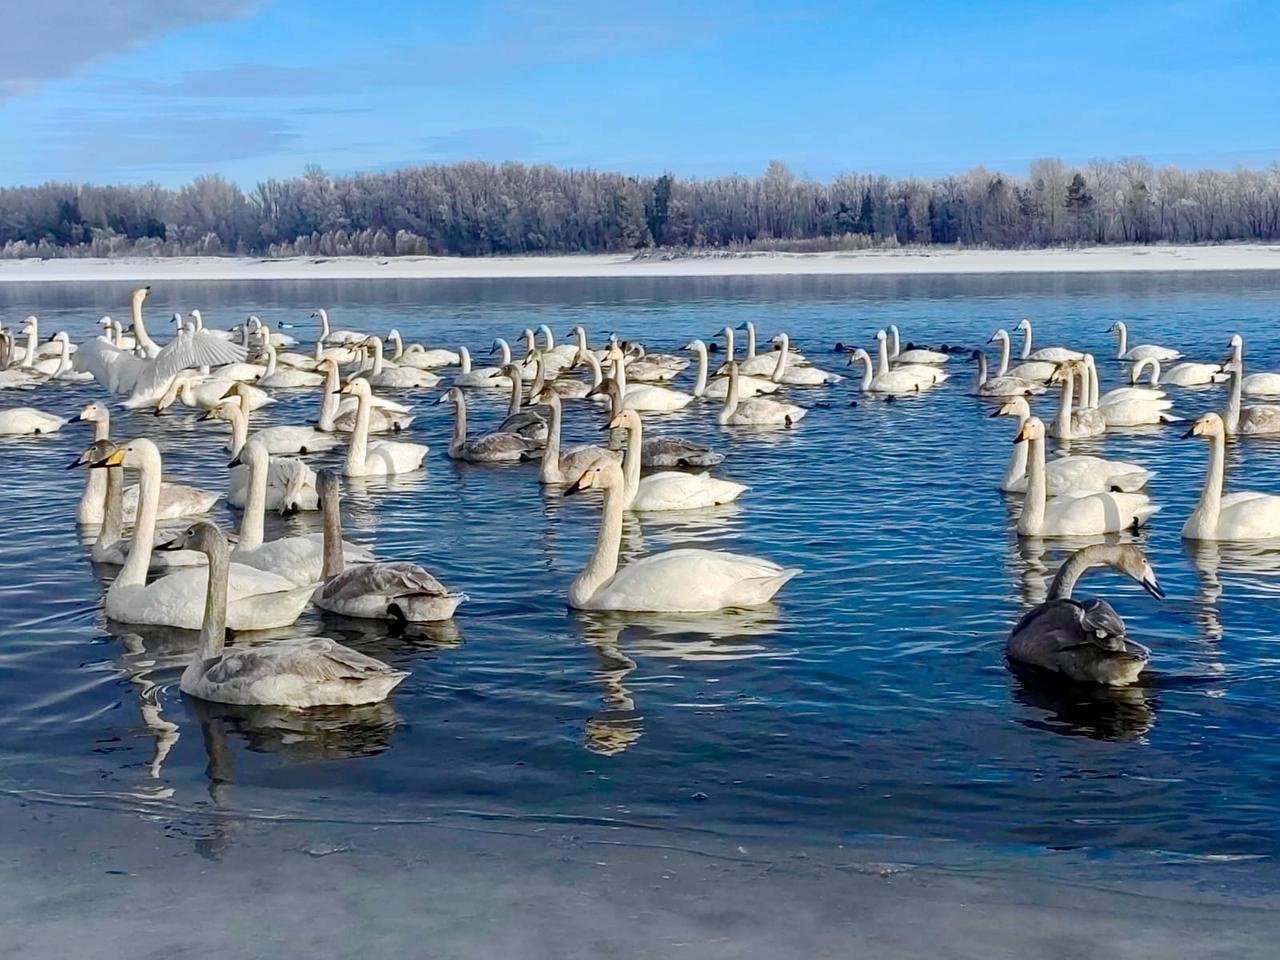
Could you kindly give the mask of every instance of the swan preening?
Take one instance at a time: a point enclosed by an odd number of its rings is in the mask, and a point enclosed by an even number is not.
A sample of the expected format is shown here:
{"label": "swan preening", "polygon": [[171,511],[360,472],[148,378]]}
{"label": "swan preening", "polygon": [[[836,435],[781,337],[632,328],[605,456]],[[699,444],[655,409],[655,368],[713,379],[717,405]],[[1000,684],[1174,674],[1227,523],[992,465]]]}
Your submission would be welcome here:
{"label": "swan preening", "polygon": [[1078,600],[1071,597],[1077,580],[1089,569],[1106,565],[1127,575],[1158,600],[1165,596],[1148,561],[1138,546],[1098,544],[1077,551],[1062,565],[1049,591],[1048,599],[1027,612],[1013,628],[1006,646],[1010,660],[1080,682],[1121,686],[1135,682],[1151,655],[1148,648],[1129,639],[1124,622],[1108,602],[1100,599]]}

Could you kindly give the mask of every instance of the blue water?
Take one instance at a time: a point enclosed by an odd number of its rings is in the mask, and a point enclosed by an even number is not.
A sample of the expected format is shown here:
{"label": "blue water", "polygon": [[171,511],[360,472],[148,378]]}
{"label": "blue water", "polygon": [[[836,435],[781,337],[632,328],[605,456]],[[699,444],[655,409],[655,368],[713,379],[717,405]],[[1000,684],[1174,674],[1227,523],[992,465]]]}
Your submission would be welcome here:
{"label": "blue water", "polygon": [[[1158,472],[1149,489],[1163,510],[1139,536],[1170,596],[1159,603],[1111,573],[1091,574],[1081,591],[1108,596],[1154,656],[1146,685],[1114,694],[1027,686],[1004,667],[1002,640],[1027,603],[1040,599],[1065,547],[1017,539],[999,483],[1013,426],[966,392],[972,370],[954,359],[952,382],[921,398],[893,403],[860,399],[852,383],[791,394],[812,413],[794,430],[749,435],[720,429],[707,405],[652,419],[650,429],[703,439],[728,455],[720,473],[751,486],[741,503],[713,511],[627,521],[623,549],[633,555],[689,543],[756,554],[805,569],[766,610],[700,619],[572,614],[563,597],[595,539],[599,503],[542,491],[533,465],[502,469],[457,465],[445,458],[451,408],[430,406],[439,391],[407,392],[418,416],[410,435],[433,446],[424,474],[348,484],[345,530],[387,558],[419,560],[471,598],[451,624],[400,631],[304,616],[293,632],[330,635],[413,672],[387,704],[356,712],[236,710],[189,701],[176,688],[191,638],[108,626],[99,609],[106,572],[90,565],[74,520],[83,473],[62,469],[87,444],[88,429],[75,423],[55,437],[0,442],[0,790],[31,800],[139,810],[172,830],[195,829],[212,811],[275,818],[620,822],[676,836],[906,837],[1157,859],[1275,857],[1280,850],[1280,716],[1277,709],[1280,548],[1188,550],[1177,534],[1199,491],[1207,451],[1175,427],[1110,435],[1080,449],[1144,463]],[[310,341],[310,308],[327,305],[335,323],[442,345],[468,344],[481,360],[493,338],[546,322],[560,335],[582,322],[596,340],[611,330],[666,350],[750,318],[766,333],[785,328],[815,363],[834,367],[833,342],[872,344],[875,329],[894,321],[916,342],[982,345],[994,329],[1034,317],[1040,344],[1065,343],[1112,357],[1111,320],[1126,319],[1137,341],[1176,344],[1198,359],[1221,358],[1232,331],[1246,335],[1253,369],[1280,369],[1274,314],[1280,274],[1020,277],[164,284],[147,306],[155,331],[172,310],[200,307],[209,323],[227,328],[252,311]],[[223,488],[226,426],[115,410],[114,436],[145,434],[161,443],[169,478]],[[30,312],[82,339],[103,312],[127,318],[128,284],[0,285],[0,317],[13,324]],[[1280,492],[1280,445],[1254,440],[1232,447],[1228,483]],[[104,392],[91,384],[0,396],[0,406],[29,403],[70,415]],[[319,406],[312,394],[286,392],[261,422],[307,422]],[[597,439],[600,413],[577,405],[567,414],[569,439]],[[1190,416],[1222,402],[1223,391],[1177,392],[1178,412]],[[501,419],[505,399],[475,398],[473,430]],[[270,518],[268,533],[317,528],[317,517]],[[1118,384],[1120,365],[1104,359],[1104,388]]]}

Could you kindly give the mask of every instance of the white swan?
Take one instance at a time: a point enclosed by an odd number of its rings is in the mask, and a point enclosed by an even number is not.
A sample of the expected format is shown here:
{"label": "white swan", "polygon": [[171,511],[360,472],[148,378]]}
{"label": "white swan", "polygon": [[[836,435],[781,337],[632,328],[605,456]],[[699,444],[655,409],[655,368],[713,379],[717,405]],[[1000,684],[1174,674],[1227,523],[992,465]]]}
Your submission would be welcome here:
{"label": "white swan", "polygon": [[1227,409],[1224,416],[1225,427],[1228,435],[1271,435],[1280,433],[1280,405],[1270,404],[1255,404],[1242,408],[1242,366],[1234,361],[1227,366],[1230,377]]}
{"label": "white swan", "polygon": [[[337,363],[328,357],[319,363],[317,370],[325,377],[321,390],[321,412],[315,428],[326,433],[339,432],[351,433],[355,426],[358,402],[354,396],[341,397],[339,392],[341,385]],[[415,418],[404,404],[371,395],[370,400],[370,432],[374,434],[403,431],[411,425]]]}
{"label": "white swan", "polygon": [[407,389],[428,388],[437,385],[441,379],[438,375],[427,370],[409,366],[400,367],[388,365],[384,359],[382,339],[373,335],[364,342],[366,349],[371,350],[373,359],[372,369],[363,375],[372,386],[390,389]]}
{"label": "white swan", "polygon": [[[276,455],[315,453],[335,448],[341,443],[340,439],[311,427],[280,425],[257,430],[254,434],[254,438],[265,445],[269,453]],[[201,417],[199,421],[220,419],[230,423],[232,434],[225,448],[234,456],[239,453],[248,437],[249,419],[238,396],[234,395],[223,400]]]}
{"label": "white swan", "polygon": [[382,701],[408,674],[324,637],[288,638],[224,650],[226,631],[235,619],[235,569],[226,538],[213,523],[202,522],[186,530],[174,543],[184,548],[202,550],[208,557],[207,587],[201,600],[200,636],[195,654],[181,676],[180,687],[188,695],[215,702],[245,705],[273,705],[303,708],[325,705],[355,705]]}
{"label": "white swan", "polygon": [[934,386],[933,381],[924,381],[908,372],[891,369],[886,373],[875,373],[870,355],[862,348],[857,348],[849,356],[849,366],[859,361],[864,363],[864,373],[860,383],[861,392],[894,395],[913,395],[926,391]]}
{"label": "white swan", "polygon": [[460,603],[469,598],[463,593],[450,591],[424,568],[417,563],[376,561],[348,567],[342,547],[339,479],[331,471],[321,470],[319,480],[324,516],[324,558],[321,584],[314,590],[313,603],[322,610],[349,617],[407,622],[435,622],[450,619]]}
{"label": "white swan", "polygon": [[540,352],[543,357],[549,359],[551,368],[569,366],[576,362],[578,354],[578,348],[575,344],[556,345],[553,333],[549,325],[541,324],[538,328],[538,332],[542,334],[544,341]]}
{"label": "white swan", "polygon": [[572,608],[593,610],[687,612],[710,612],[728,608],[753,607],[767,603],[783,585],[801,571],[797,568],[785,568],[768,560],[722,552],[697,549],[677,549],[636,559],[619,569],[618,558],[623,519],[625,490],[621,466],[607,459],[589,468],[573,490],[601,489],[604,494],[604,510],[596,548],[584,569],[569,587],[568,602]]}
{"label": "white swan", "polygon": [[287,389],[308,388],[320,385],[324,379],[321,374],[288,367],[279,367],[276,348],[268,341],[262,346],[266,356],[265,372],[257,380],[257,387],[273,389]]}
{"label": "white swan", "polygon": [[[264,542],[264,531],[270,458],[264,446],[254,438],[248,442],[238,456],[231,460],[229,467],[247,466],[249,470],[248,489],[239,531],[239,540],[231,555],[235,562],[273,573],[298,584],[315,584],[320,578],[323,556],[323,534],[314,534],[283,537]],[[344,542],[343,549],[348,562],[362,563],[371,561],[375,558],[367,548]]]}
{"label": "white swan", "polygon": [[1280,538],[1280,496],[1250,491],[1239,491],[1224,495],[1225,447],[1226,430],[1221,417],[1215,413],[1207,413],[1194,422],[1183,438],[1204,437],[1211,443],[1205,483],[1199,501],[1182,528],[1182,538],[1194,540],[1245,541]]}
{"label": "white swan", "polygon": [[1108,332],[1115,332],[1118,341],[1117,359],[1127,361],[1136,361],[1146,359],[1153,359],[1159,361],[1170,361],[1178,359],[1183,356],[1182,352],[1172,348],[1150,344],[1143,344],[1129,348],[1128,343],[1128,334],[1127,325],[1122,321],[1116,320]]}
{"label": "white swan", "polygon": [[1087,355],[1085,363],[1086,373],[1091,384],[1090,391],[1094,405],[1104,418],[1108,427],[1127,427],[1178,422],[1183,419],[1171,413],[1173,402],[1162,390],[1133,386],[1117,388],[1100,397],[1092,396],[1097,390],[1097,374],[1092,355]]}
{"label": "white swan", "polygon": [[972,391],[975,396],[1000,397],[1023,396],[1044,393],[1046,388],[1040,383],[1016,377],[1004,376],[988,378],[988,362],[985,353],[980,350],[974,350],[972,356],[977,364],[977,373]]}
{"label": "white swan", "polygon": [[279,350],[283,351],[298,344],[297,340],[289,335],[274,331],[256,315],[250,315],[246,321],[245,328],[248,333],[257,336],[265,342],[269,342]]}
{"label": "white swan", "polygon": [[626,408],[608,423],[609,429],[624,429],[628,431],[627,447],[623,458],[624,488],[623,502],[626,509],[638,512],[660,512],[706,508],[735,501],[748,489],[745,485],[713,477],[708,473],[697,474],[675,471],[665,471],[640,477],[643,431],[641,416],[635,411]]}
{"label": "white swan", "polygon": [[428,348],[421,344],[411,343],[406,348],[399,330],[392,328],[386,338],[386,342],[393,344],[393,351],[390,359],[401,366],[408,366],[426,370],[431,370],[460,364],[460,355],[456,352],[441,348]]}
{"label": "white swan", "polygon": [[1209,385],[1227,382],[1230,378],[1223,364],[1217,363],[1184,362],[1164,370],[1160,361],[1153,357],[1133,362],[1130,373],[1130,382],[1135,385],[1141,382],[1142,375],[1148,368],[1151,372],[1149,384],[1152,388],[1168,385],[1180,387],[1191,387]]}
{"label": "white swan", "polygon": [[1023,334],[1023,346],[1020,358],[1023,361],[1045,361],[1053,363],[1061,363],[1067,361],[1082,360],[1084,356],[1082,352],[1063,347],[1048,347],[1032,351],[1032,342],[1033,334],[1031,321],[1027,318],[1022,318],[1016,329]]}
{"label": "white swan", "polygon": [[[1070,455],[1055,458],[1046,462],[1047,491],[1050,496],[1057,496],[1099,492],[1136,492],[1145,487],[1153,473],[1138,464],[1083,455]],[[1028,442],[1016,440],[1000,488],[1006,492],[1025,493],[1027,486]],[[1019,396],[1008,399],[992,416],[1011,416],[1017,418],[1018,433],[1031,414],[1030,407],[1025,398]]]}
{"label": "white swan", "polygon": [[788,364],[790,344],[788,335],[784,332],[780,332],[770,341],[778,347],[775,368],[770,378],[773,383],[794,386],[819,386],[837,383],[844,378],[840,375],[819,369],[813,366],[793,366]]}
{"label": "white swan", "polygon": [[51,337],[49,343],[57,348],[53,356],[40,358],[27,368],[42,375],[53,381],[66,382],[86,382],[93,379],[92,374],[85,372],[77,372],[73,368],[70,338],[65,331],[59,331]]}
{"label": "white swan", "polygon": [[[758,353],[756,327],[751,321],[745,321],[736,328],[746,332],[746,355],[739,363],[740,380],[744,381],[749,377],[771,378],[777,363],[777,357],[774,351]],[[732,330],[725,334],[728,358],[724,364],[733,358],[733,341]],[[796,364],[803,363],[805,359],[800,353],[794,351],[790,359]]]}
{"label": "white swan", "polygon": [[1109,492],[1070,496],[1048,497],[1045,450],[1046,439],[1044,425],[1038,418],[1032,417],[1025,421],[1014,442],[1028,441],[1029,445],[1028,480],[1026,493],[1017,527],[1019,535],[1041,537],[1078,536],[1118,532],[1138,527],[1159,510],[1145,494]]}
{"label": "white swan", "polygon": [[1087,367],[1083,362],[1069,361],[1061,364],[1050,382],[1060,382],[1062,387],[1060,405],[1051,431],[1052,435],[1060,439],[1079,439],[1098,436],[1106,432],[1107,421],[1097,409],[1084,407],[1077,410],[1075,403],[1075,380],[1077,373],[1082,379],[1082,404],[1087,397],[1089,386]]}
{"label": "white swan", "polygon": [[239,381],[202,377],[181,372],[173,378],[165,392],[156,402],[156,414],[160,413],[179,402],[190,408],[206,411],[213,409],[219,403],[233,395],[241,397],[241,406],[253,412],[276,402],[275,398],[258,388]]}
{"label": "white swan", "polygon": [[[700,339],[686,344],[684,348],[696,354],[697,370],[693,396],[701,398],[722,399],[728,394],[729,380],[727,376],[718,376],[713,380],[708,381],[708,356],[706,344]],[[766,377],[756,376],[743,376],[740,368],[739,385],[740,396],[745,399],[758,395],[774,393],[779,389],[779,384]]]}
{"label": "white swan", "polygon": [[0,409],[0,436],[39,435],[46,435],[58,432],[68,419],[30,407],[17,407],[6,409]]}
{"label": "white swan", "polygon": [[459,372],[453,377],[453,386],[474,389],[510,389],[511,385],[510,379],[502,375],[500,367],[491,367],[473,368],[469,349],[462,345],[459,349]]}
{"label": "white swan", "polygon": [[1240,367],[1242,379],[1241,388],[1243,396],[1262,396],[1271,397],[1280,396],[1280,373],[1263,372],[1244,375],[1243,370],[1243,362],[1244,342],[1242,336],[1238,334],[1233,334],[1230,341],[1231,351],[1231,362]]}
{"label": "white swan", "polygon": [[11,336],[6,332],[0,332],[0,389],[32,389],[40,383],[39,378],[24,370],[11,368],[14,347]]}
{"label": "white swan", "polygon": [[[89,479],[86,486],[96,479],[102,482],[103,496],[98,506],[101,512],[97,536],[90,548],[92,562],[118,566],[123,565],[127,559],[128,545],[123,536],[125,512],[122,470],[118,467],[111,468],[85,470]],[[195,551],[178,551],[152,553],[150,569],[201,565],[206,562],[204,556]],[[67,467],[84,466],[104,460],[116,451],[116,446],[110,439],[98,439]]]}
{"label": "white swan", "polygon": [[328,343],[344,345],[355,345],[365,340],[367,335],[358,331],[348,330],[333,330],[330,325],[330,321],[327,310],[323,308],[316,308],[310,316],[320,321],[321,327],[321,335],[318,340],[319,343]]}
{"label": "white swan", "polygon": [[[157,520],[172,520],[205,513],[212,509],[219,498],[218,494],[188,485],[162,482],[157,509]],[[88,470],[84,491],[77,508],[77,521],[83,524],[102,524],[106,509],[107,489],[105,471]],[[77,419],[93,424],[95,442],[107,441],[110,437],[110,413],[104,404],[94,401],[83,407]],[[135,484],[122,490],[122,519],[124,523],[134,523],[137,514],[139,489]]]}
{"label": "white swan", "polygon": [[620,385],[625,407],[642,412],[669,412],[682,409],[692,401],[693,395],[663,387],[645,384],[628,385],[623,351],[615,345],[610,348],[608,359],[613,365],[612,371],[613,379]]}
{"label": "white swan", "polygon": [[888,329],[892,340],[890,359],[894,364],[909,364],[940,365],[948,362],[950,358],[949,354],[924,348],[912,348],[905,351],[901,350],[900,333],[896,324],[890,324]]}
{"label": "white swan", "polygon": [[885,375],[891,372],[901,376],[910,376],[925,384],[936,385],[944,382],[949,378],[949,374],[934,365],[920,364],[901,364],[893,366],[889,363],[886,331],[882,329],[876,332],[878,359],[878,375]]}
{"label": "white swan", "polygon": [[455,407],[455,426],[447,454],[452,459],[475,463],[511,463],[533,458],[535,454],[536,444],[517,433],[501,431],[488,434],[472,440],[467,438],[467,409],[464,391],[457,387],[452,387],[437,400],[437,404],[452,402]]}
{"label": "white swan", "polygon": [[789,427],[803,419],[808,411],[802,407],[764,397],[755,397],[740,400],[738,390],[738,371],[736,361],[729,364],[729,388],[717,419],[721,425],[735,426],[784,425]]}
{"label": "white swan", "polygon": [[590,466],[601,457],[618,459],[618,452],[595,445],[580,445],[561,452],[562,402],[560,396],[548,386],[533,397],[536,401],[547,405],[551,412],[547,442],[543,450],[539,473],[539,482],[545,485],[567,485],[576,483]]}
{"label": "white swan", "polygon": [[516,434],[531,444],[540,446],[546,442],[549,430],[549,409],[544,406],[524,403],[522,371],[520,365],[508,363],[502,368],[504,375],[511,381],[511,393],[507,415],[497,428],[498,434]]}
{"label": "white swan", "polygon": [[412,443],[369,440],[370,398],[371,394],[368,382],[363,379],[354,379],[343,388],[342,393],[354,395],[358,401],[356,424],[351,434],[344,470],[347,476],[382,476],[409,472],[420,469],[429,449],[426,445]]}
{"label": "white swan", "polygon": [[1011,339],[1007,330],[997,329],[988,342],[999,343],[1001,352],[996,377],[1010,376],[1035,382],[1046,382],[1053,376],[1058,363],[1046,361],[1034,361],[1022,362],[1010,368]]}
{"label": "white swan", "polygon": [[[648,437],[643,441],[641,466],[645,468],[673,467],[686,468],[711,467],[723,462],[725,457],[705,446],[683,437],[673,436]],[[617,382],[610,378],[603,381],[598,388],[599,393],[588,399],[605,398],[610,405],[610,417],[615,417],[625,409]]]}
{"label": "white swan", "polygon": [[[125,623],[150,624],[192,630],[199,629],[203,620],[205,591],[208,578],[204,568],[187,568],[148,583],[145,579],[153,551],[162,466],[160,452],[151,441],[140,437],[118,448],[105,460],[89,465],[94,468],[123,466],[141,471],[139,509],[127,560],[107,592],[104,604],[106,617]],[[235,630],[259,630],[285,626],[294,622],[310,599],[312,587],[300,587],[283,578],[254,568],[232,563],[230,570],[229,603],[227,609],[227,626]]]}

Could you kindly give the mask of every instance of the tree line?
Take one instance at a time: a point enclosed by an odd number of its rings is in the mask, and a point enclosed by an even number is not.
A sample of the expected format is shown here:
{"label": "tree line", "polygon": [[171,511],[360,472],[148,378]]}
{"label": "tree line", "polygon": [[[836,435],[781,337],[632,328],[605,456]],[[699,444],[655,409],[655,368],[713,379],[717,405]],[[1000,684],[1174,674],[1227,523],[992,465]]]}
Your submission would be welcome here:
{"label": "tree line", "polygon": [[759,177],[678,178],[669,174],[647,177],[536,165],[465,162],[338,177],[311,166],[301,177],[267,180],[248,191],[219,176],[203,176],[179,188],[58,183],[0,189],[0,255],[7,258],[145,255],[331,256],[480,255],[641,251],[653,248],[752,250],[822,250],[894,245],[954,244],[1017,247],[1087,244],[1280,240],[1280,166],[1229,171],[1158,168],[1143,160],[1094,161],[1080,168],[1047,158],[1032,163],[1025,178],[979,168],[933,180],[846,173],[826,183],[799,177],[777,160]]}

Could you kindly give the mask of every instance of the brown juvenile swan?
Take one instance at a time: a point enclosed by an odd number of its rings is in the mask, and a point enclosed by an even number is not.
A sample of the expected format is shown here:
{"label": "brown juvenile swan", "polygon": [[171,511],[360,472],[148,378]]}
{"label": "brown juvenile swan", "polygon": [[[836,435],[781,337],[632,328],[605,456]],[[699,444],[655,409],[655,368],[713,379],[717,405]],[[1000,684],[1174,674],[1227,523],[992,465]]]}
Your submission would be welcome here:
{"label": "brown juvenile swan", "polygon": [[1149,659],[1149,649],[1127,638],[1124,621],[1107,601],[1099,599],[1075,600],[1070,596],[1078,579],[1090,568],[1106,565],[1128,575],[1158,600],[1165,596],[1142,550],[1133,544],[1105,545],[1088,546],[1072,554],[1061,567],[1049,591],[1048,599],[1027,612],[1012,630],[1006,647],[1009,660],[1053,672],[1075,681],[1120,686],[1134,683]]}

